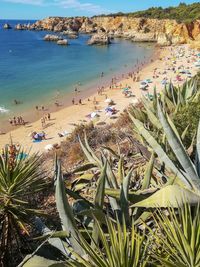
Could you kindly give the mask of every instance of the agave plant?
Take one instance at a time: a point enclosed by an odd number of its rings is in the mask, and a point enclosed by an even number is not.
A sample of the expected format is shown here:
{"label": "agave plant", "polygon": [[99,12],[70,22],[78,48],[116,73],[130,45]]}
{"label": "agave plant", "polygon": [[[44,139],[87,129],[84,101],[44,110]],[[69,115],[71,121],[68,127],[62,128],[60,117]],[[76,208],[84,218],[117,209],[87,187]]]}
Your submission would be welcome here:
{"label": "agave plant", "polygon": [[[43,171],[39,168],[41,160],[41,158],[36,155],[27,155],[22,151],[17,151],[14,145],[12,145],[5,148],[2,155],[0,155],[0,217],[1,221],[0,226],[0,266],[8,265],[12,261],[11,254],[14,262],[14,256],[21,255],[20,248],[21,244],[26,240],[25,236],[29,235],[29,231],[27,225],[29,225],[31,221],[31,216],[35,214],[41,214],[41,212],[30,208],[29,197],[31,197],[42,188],[45,183]],[[12,255],[13,252],[15,255]]]}
{"label": "agave plant", "polygon": [[[132,165],[129,160],[129,164],[125,164],[123,155],[118,154],[105,146],[101,152],[101,157],[97,157],[96,155],[89,145],[85,135],[85,144],[80,139],[80,143],[88,161],[89,162],[75,170],[75,172],[81,174],[81,175],[74,180],[75,182],[71,189],[67,189],[68,194],[75,199],[78,199],[86,203],[86,199],[95,199],[93,192],[96,192],[97,184],[101,179],[100,178],[101,169],[105,167],[105,161],[106,163],[106,167],[105,172],[106,176],[105,183],[105,193],[106,201],[104,200],[101,211],[108,213],[115,219],[124,217],[127,223],[134,219],[136,221],[143,211],[138,212],[136,208],[134,211],[130,209],[131,204],[138,202],[146,198],[163,186],[162,177],[163,176],[160,172],[158,168],[154,168],[155,156],[154,151],[149,159],[149,163],[144,163],[142,168],[135,166],[135,156],[132,160]],[[96,216],[98,211],[95,204],[92,208],[91,202],[86,209],[88,210],[80,213],[83,214],[91,214],[95,212]],[[76,192],[71,190],[77,190]]]}
{"label": "agave plant", "polygon": [[[56,199],[58,211],[61,219],[64,232],[53,233],[44,226],[46,242],[48,242],[62,253],[62,257],[52,260],[33,254],[27,257],[19,266],[29,267],[52,266],[87,267],[92,266],[96,267],[123,266],[129,267],[140,266],[150,266],[151,262],[155,266],[183,266],[181,267],[199,266],[200,256],[200,239],[199,206],[195,209],[191,209],[189,205],[179,208],[177,215],[177,210],[170,208],[164,211],[157,207],[152,214],[153,220],[151,226],[144,224],[146,231],[138,230],[133,222],[128,227],[124,218],[122,222],[113,220],[105,215],[103,220],[97,216],[95,219],[95,230],[98,235],[98,239],[93,236],[94,232],[85,229],[85,233],[78,226],[72,215],[72,209],[69,204],[66,194],[62,174],[60,170],[60,165],[58,165],[58,174],[56,182]],[[98,203],[102,203],[103,187],[99,188],[99,196],[101,196]],[[101,176],[102,182],[104,182],[105,176],[105,167]]]}
{"label": "agave plant", "polygon": [[34,265],[35,266],[56,266],[57,263],[60,266],[106,266],[146,266],[146,257],[147,241],[144,234],[139,234],[133,224],[129,224],[131,228],[127,227],[125,217],[120,224],[119,219],[115,220],[105,214],[102,209],[104,204],[106,177],[107,161],[105,164],[101,172],[94,202],[91,206],[92,210],[85,211],[85,214],[92,214],[93,220],[91,227],[85,228],[79,225],[74,217],[72,208],[66,195],[64,182],[61,170],[61,166],[59,162],[57,162],[56,173],[56,202],[58,211],[62,224],[63,231],[56,233],[51,232],[47,227],[43,226],[41,228],[41,221],[37,219],[37,222],[42,230],[45,238],[50,237],[46,240],[52,246],[59,250],[65,258],[50,260],[47,258],[36,255],[28,255],[20,265],[27,267]]}
{"label": "agave plant", "polygon": [[[192,105],[192,103],[198,101],[200,95],[199,86],[199,75],[196,75],[191,79],[187,81],[180,87],[175,87],[171,82],[167,85],[165,87],[158,95],[156,91],[156,88],[154,88],[153,100],[143,97],[141,101],[142,106],[138,107],[134,106],[128,110],[132,115],[135,118],[143,123],[146,129],[150,130],[157,141],[164,144],[164,140],[165,136],[163,135],[162,126],[157,116],[157,101],[158,99],[171,119],[175,118],[177,112],[188,105]],[[188,131],[189,122],[187,126],[181,137],[183,141]]]}
{"label": "agave plant", "polygon": [[86,239],[81,239],[81,245],[85,251],[88,257],[78,257],[73,260],[71,260],[65,265],[71,267],[117,267],[143,267],[147,265],[148,258],[147,251],[148,245],[148,241],[145,236],[145,234],[139,234],[136,229],[133,223],[131,229],[128,229],[124,220],[122,226],[119,221],[115,224],[108,219],[106,221],[106,228],[108,229],[105,235],[105,226],[104,228],[96,221],[97,226],[97,230],[99,233],[99,235],[101,246],[95,243],[95,247],[91,247],[90,243],[85,240]]}
{"label": "agave plant", "polygon": [[169,151],[166,150],[166,146],[164,147],[157,141],[149,130],[144,126],[142,122],[130,115],[132,119],[137,130],[145,140],[158,157],[158,161],[162,164],[164,163],[166,168],[176,176],[172,184],[168,184],[147,199],[138,203],[134,206],[141,207],[153,207],[158,206],[166,207],[169,205],[176,207],[186,201],[190,203],[196,203],[200,201],[200,192],[199,161],[200,151],[199,147],[200,139],[200,125],[197,132],[196,157],[196,161],[193,163],[184,147],[180,137],[173,123],[170,119],[168,115],[163,111],[161,105],[157,99],[157,110],[159,121],[162,127],[163,132],[165,136],[168,146],[173,154],[173,158],[169,156]]}
{"label": "agave plant", "polygon": [[199,204],[195,207],[191,208],[187,203],[182,208],[178,207],[178,211],[171,208],[168,208],[166,213],[159,209],[157,213],[154,213],[154,220],[156,225],[154,233],[150,228],[150,233],[152,233],[154,243],[153,250],[151,254],[157,264],[157,265],[161,264],[161,266],[172,267],[178,266],[183,267],[196,267],[200,266],[200,219],[199,212],[200,214]]}

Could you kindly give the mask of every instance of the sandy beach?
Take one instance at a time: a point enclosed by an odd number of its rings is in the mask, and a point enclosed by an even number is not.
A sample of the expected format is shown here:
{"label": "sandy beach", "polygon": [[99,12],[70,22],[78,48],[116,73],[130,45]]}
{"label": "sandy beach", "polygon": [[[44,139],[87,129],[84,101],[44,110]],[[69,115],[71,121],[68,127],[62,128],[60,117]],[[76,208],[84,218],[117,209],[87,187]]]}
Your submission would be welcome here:
{"label": "sandy beach", "polygon": [[[135,103],[141,95],[145,95],[149,92],[151,94],[155,85],[158,91],[162,90],[163,86],[171,80],[175,85],[182,84],[184,81],[197,73],[198,69],[194,64],[197,60],[197,52],[189,48],[187,44],[182,46],[170,47],[166,47],[161,49],[157,48],[158,56],[155,60],[142,68],[137,75],[138,81],[134,81],[134,76],[130,73],[118,78],[118,80],[111,90],[110,87],[105,88],[101,94],[97,92],[89,97],[90,101],[88,101],[88,97],[82,100],[81,104],[77,103],[78,96],[75,100],[75,104],[52,113],[50,119],[45,122],[44,127],[42,127],[41,120],[18,127],[12,126],[13,130],[5,134],[0,134],[0,148],[3,148],[5,145],[10,143],[11,138],[14,143],[19,145],[26,149],[31,149],[32,152],[42,152],[46,151],[45,146],[50,145],[59,144],[65,137],[59,137],[58,133],[65,135],[68,133],[72,132],[75,126],[82,123],[87,123],[92,120],[95,124],[108,123],[112,123],[127,106],[131,103]],[[35,132],[39,133],[44,131],[47,139],[40,142],[32,142],[31,133]],[[108,105],[106,99],[112,99],[115,104],[116,114],[112,116],[109,112],[105,112],[105,110]],[[141,82],[150,78],[147,89],[148,90],[141,90]],[[124,88],[129,88],[132,93],[132,96],[128,97],[123,94]],[[41,113],[41,118],[45,115],[45,111],[37,111]],[[183,70],[187,70],[187,73],[179,73]],[[94,118],[89,118],[89,114],[93,114]]]}

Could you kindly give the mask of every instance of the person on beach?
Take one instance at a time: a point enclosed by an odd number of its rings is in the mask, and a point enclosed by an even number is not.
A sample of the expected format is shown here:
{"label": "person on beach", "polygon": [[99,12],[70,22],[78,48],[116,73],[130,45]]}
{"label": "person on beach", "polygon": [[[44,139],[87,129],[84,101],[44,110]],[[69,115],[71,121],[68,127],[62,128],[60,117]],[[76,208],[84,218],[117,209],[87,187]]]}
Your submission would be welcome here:
{"label": "person on beach", "polygon": [[47,119],[50,120],[51,118],[51,114],[49,112],[47,115]]}
{"label": "person on beach", "polygon": [[83,100],[79,99],[79,104],[82,105],[82,101]]}
{"label": "person on beach", "polygon": [[45,125],[45,119],[43,118],[45,117],[41,118],[41,123],[43,129]]}
{"label": "person on beach", "polygon": [[20,104],[20,101],[19,101],[15,99],[14,100],[14,104],[16,105]]}
{"label": "person on beach", "polygon": [[57,100],[56,99],[55,106],[58,107],[59,105],[59,104]]}
{"label": "person on beach", "polygon": [[14,117],[13,120],[13,124],[16,126],[17,121],[16,123],[16,117]]}
{"label": "person on beach", "polygon": [[75,103],[75,99],[73,97],[72,102],[73,106]]}
{"label": "person on beach", "polygon": [[13,125],[13,121],[10,117],[9,122],[12,127]]}

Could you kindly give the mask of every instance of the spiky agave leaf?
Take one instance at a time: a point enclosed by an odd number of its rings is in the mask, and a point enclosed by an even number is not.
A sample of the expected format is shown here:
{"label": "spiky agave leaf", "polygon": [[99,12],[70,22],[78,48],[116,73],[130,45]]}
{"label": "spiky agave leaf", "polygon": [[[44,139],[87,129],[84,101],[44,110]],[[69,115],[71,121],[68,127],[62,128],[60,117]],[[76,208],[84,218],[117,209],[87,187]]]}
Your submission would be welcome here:
{"label": "spiky agave leaf", "polygon": [[79,142],[84,153],[90,163],[94,165],[101,166],[101,164],[99,160],[89,146],[88,143],[84,145],[79,136]]}
{"label": "spiky agave leaf", "polygon": [[[106,176],[107,163],[106,161],[104,168],[102,170],[98,183],[97,187],[96,192],[94,203],[94,206],[97,208],[102,210],[103,209],[104,201],[105,192]],[[93,231],[92,235],[92,239],[95,241],[91,243],[93,248],[94,246],[94,242],[98,243],[99,234],[98,229],[96,222],[96,220],[94,220]]]}
{"label": "spiky agave leaf", "polygon": [[188,189],[181,187],[177,185],[167,185],[159,190],[149,197],[148,198],[133,205],[133,207],[141,207],[150,208],[163,207],[161,208],[170,207],[175,207],[183,206],[185,202],[186,203],[195,204],[200,203],[200,193],[197,193]]}
{"label": "spiky agave leaf", "polygon": [[91,248],[90,244],[85,240],[81,240],[81,243],[84,249],[87,253],[88,259],[80,258],[76,258],[75,260],[67,262],[67,266],[72,267],[117,267],[115,266],[124,267],[145,267],[148,259],[147,255],[147,251],[148,241],[146,240],[144,235],[140,235],[136,230],[133,224],[132,224],[130,233],[124,221],[122,227],[118,220],[117,226],[108,219],[107,220],[107,234],[105,231],[97,221],[98,230],[99,230],[102,247],[97,246],[96,244],[95,248]]}
{"label": "spiky agave leaf", "polygon": [[194,165],[191,160],[187,154],[183,145],[181,141],[177,136],[177,135],[169,123],[166,117],[161,109],[159,102],[158,103],[158,115],[160,119],[162,126],[167,138],[167,140],[178,160],[182,166],[186,176],[187,176],[187,180],[189,180],[193,187],[193,189],[200,189],[200,179],[194,166]]}
{"label": "spiky agave leaf", "polygon": [[[0,156],[0,214],[1,220],[0,243],[0,249],[1,253],[0,266],[6,257],[12,261],[12,257],[9,256],[14,250],[20,252],[21,242],[26,240],[23,235],[23,241],[22,240],[22,231],[25,235],[29,235],[27,224],[32,225],[32,216],[45,213],[36,209],[31,209],[28,200],[44,187],[47,183],[45,177],[45,173],[41,167],[42,158],[36,154],[29,155],[22,150],[17,151],[13,145],[12,145],[5,148],[3,152]],[[15,238],[15,247],[12,242]]]}
{"label": "spiky agave leaf", "polygon": [[124,178],[121,186],[120,195],[120,199],[121,213],[125,220],[128,225],[130,221],[129,210],[129,188],[130,182],[132,175],[133,171],[133,167]]}
{"label": "spiky agave leaf", "polygon": [[142,182],[142,187],[141,189],[143,190],[149,188],[151,178],[153,170],[155,158],[155,154],[153,151],[149,162],[145,172],[143,181]]}
{"label": "spiky agave leaf", "polygon": [[190,180],[187,179],[175,165],[172,161],[167,154],[150,133],[148,130],[146,130],[142,123],[138,120],[137,120],[132,116],[130,114],[130,116],[138,131],[143,137],[146,141],[151,147],[158,156],[159,161],[165,163],[167,168],[172,171],[177,175],[176,182],[186,186],[186,187],[191,188],[192,188],[192,186]]}
{"label": "spiky agave leaf", "polygon": [[153,254],[153,258],[160,264],[163,266],[176,267],[176,266],[187,267],[196,267],[200,266],[200,215],[199,217],[200,210],[198,205],[193,209],[188,203],[183,206],[178,208],[178,212],[172,208],[168,208],[166,213],[164,213],[159,209],[153,216],[157,226],[156,228],[157,230],[153,232],[153,236],[155,239],[155,244],[156,246]]}
{"label": "spiky agave leaf", "polygon": [[196,156],[195,163],[198,174],[200,177],[200,120],[199,123],[197,132],[197,136],[196,151]]}
{"label": "spiky agave leaf", "polygon": [[58,164],[58,170],[56,180],[56,203],[60,218],[62,222],[62,224],[64,228],[69,234],[69,240],[70,244],[77,254],[84,255],[84,252],[79,242],[80,236],[74,217],[72,210],[70,206],[66,195],[65,188],[63,181],[63,177],[62,175],[60,161]]}

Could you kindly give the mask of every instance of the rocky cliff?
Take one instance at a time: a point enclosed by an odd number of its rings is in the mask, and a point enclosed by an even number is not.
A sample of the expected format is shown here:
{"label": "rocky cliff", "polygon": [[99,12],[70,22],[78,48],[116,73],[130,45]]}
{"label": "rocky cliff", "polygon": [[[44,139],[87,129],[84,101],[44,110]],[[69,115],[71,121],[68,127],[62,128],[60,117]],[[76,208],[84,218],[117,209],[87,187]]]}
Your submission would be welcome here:
{"label": "rocky cliff", "polygon": [[85,33],[90,33],[103,32],[107,33],[111,37],[121,37],[129,39],[133,41],[156,42],[161,45],[166,45],[188,43],[194,41],[199,40],[200,34],[200,20],[197,20],[189,24],[178,23],[174,20],[159,20],[155,19],[135,18],[130,17],[126,16],[122,16],[118,17],[111,16],[109,17],[98,17],[88,18],[84,17],[68,18],[52,17],[39,21],[34,24],[29,26],[29,29],[42,30],[48,30],[58,32],[69,31]]}

